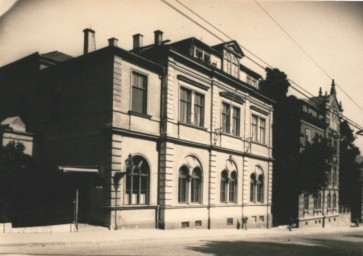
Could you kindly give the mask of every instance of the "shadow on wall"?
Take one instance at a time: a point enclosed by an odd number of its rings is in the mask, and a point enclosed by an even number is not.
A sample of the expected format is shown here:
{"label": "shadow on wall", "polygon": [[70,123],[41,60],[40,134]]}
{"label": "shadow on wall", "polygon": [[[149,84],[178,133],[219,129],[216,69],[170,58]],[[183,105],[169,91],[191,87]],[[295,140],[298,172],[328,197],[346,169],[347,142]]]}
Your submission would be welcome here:
{"label": "shadow on wall", "polygon": [[281,256],[306,256],[336,255],[336,256],[340,255],[361,256],[363,248],[362,245],[363,240],[360,235],[358,238],[346,238],[353,241],[338,240],[332,239],[297,239],[293,237],[289,238],[286,237],[274,242],[259,241],[232,241],[228,242],[224,241],[205,241],[205,244],[200,246],[190,246],[185,249],[187,249],[205,254],[218,256],[235,255],[259,255],[274,256],[272,255]]}

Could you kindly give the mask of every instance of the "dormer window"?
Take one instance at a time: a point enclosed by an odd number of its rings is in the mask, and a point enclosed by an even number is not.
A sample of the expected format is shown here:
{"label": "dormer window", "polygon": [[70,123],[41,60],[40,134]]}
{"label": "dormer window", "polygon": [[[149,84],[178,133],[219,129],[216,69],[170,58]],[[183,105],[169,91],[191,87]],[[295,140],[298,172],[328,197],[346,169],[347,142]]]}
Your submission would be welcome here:
{"label": "dormer window", "polygon": [[194,52],[193,56],[198,59],[198,60],[203,62],[207,64],[210,64],[210,53],[209,53],[202,49],[197,47],[194,47]]}
{"label": "dormer window", "polygon": [[238,78],[239,76],[239,62],[237,58],[234,55],[227,51],[224,51],[224,71],[229,74],[233,76]]}

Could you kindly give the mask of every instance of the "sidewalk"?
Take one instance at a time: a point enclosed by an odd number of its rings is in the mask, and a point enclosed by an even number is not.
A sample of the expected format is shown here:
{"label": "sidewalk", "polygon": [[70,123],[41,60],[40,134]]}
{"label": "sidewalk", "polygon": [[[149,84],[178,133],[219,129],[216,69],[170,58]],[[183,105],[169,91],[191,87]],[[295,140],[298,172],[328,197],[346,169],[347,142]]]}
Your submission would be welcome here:
{"label": "sidewalk", "polygon": [[329,227],[325,228],[316,228],[294,229],[291,231],[282,228],[262,229],[236,230],[238,229],[216,229],[210,230],[206,229],[178,230],[137,229],[111,230],[93,230],[71,233],[10,233],[0,234],[0,246],[40,245],[63,245],[75,243],[80,244],[99,243],[97,244],[112,243],[128,243],[144,241],[177,240],[200,239],[215,239],[228,237],[232,239],[242,239],[245,237],[258,236],[271,237],[288,235],[290,236],[308,234],[328,233],[351,232],[363,231],[363,227]]}

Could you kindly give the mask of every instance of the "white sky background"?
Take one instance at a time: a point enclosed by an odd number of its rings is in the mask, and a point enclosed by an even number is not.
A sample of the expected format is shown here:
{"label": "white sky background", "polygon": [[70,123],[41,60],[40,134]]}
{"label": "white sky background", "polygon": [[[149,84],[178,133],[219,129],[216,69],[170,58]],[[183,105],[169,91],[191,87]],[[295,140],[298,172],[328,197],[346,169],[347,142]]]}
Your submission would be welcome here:
{"label": "white sky background", "polygon": [[[153,43],[154,37],[153,31],[159,29],[164,32],[164,39],[169,39],[173,42],[193,36],[212,46],[222,42],[159,0],[52,0],[21,0],[12,6],[15,0],[0,0],[0,22],[0,67],[34,52],[46,53],[57,50],[73,56],[80,56],[83,52],[83,29],[89,27],[96,31],[96,45],[98,49],[107,46],[107,39],[113,37],[119,38],[118,46],[127,50],[132,49],[132,35],[139,33],[144,34],[144,45]],[[279,23],[352,98],[363,108],[363,73],[362,69],[363,51],[363,2],[287,2],[261,1],[260,3]],[[179,0],[239,43],[271,65],[285,72],[288,77],[316,96],[320,87],[329,92],[331,81],[284,33],[261,9],[255,2],[238,0]],[[343,104],[344,114],[363,127],[363,111],[351,102],[338,87],[337,95]],[[230,40],[195,16],[174,0],[165,0],[194,18],[226,41]],[[245,58],[242,62],[254,69],[264,76],[264,71],[252,65]],[[358,136],[356,142],[363,154],[363,136]],[[290,88],[290,93],[300,97],[304,97]],[[250,53],[243,48],[245,55],[255,59]],[[5,12],[11,6],[10,10]]]}

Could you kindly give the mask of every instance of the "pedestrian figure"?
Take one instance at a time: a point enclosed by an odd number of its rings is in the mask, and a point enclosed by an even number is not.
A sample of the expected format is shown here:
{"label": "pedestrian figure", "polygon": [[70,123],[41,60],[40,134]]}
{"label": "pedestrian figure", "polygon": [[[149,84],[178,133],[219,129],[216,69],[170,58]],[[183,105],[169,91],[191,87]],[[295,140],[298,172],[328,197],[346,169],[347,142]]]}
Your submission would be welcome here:
{"label": "pedestrian figure", "polygon": [[290,216],[289,221],[289,231],[292,231],[292,228],[293,220]]}
{"label": "pedestrian figure", "polygon": [[242,220],[242,225],[243,227],[242,228],[246,230],[247,230],[247,227],[248,217],[243,217]]}

